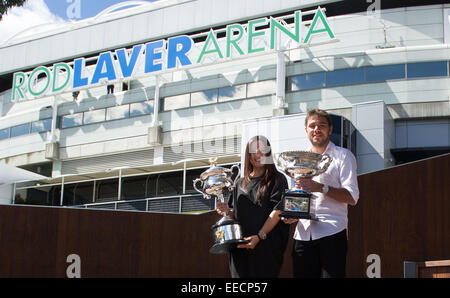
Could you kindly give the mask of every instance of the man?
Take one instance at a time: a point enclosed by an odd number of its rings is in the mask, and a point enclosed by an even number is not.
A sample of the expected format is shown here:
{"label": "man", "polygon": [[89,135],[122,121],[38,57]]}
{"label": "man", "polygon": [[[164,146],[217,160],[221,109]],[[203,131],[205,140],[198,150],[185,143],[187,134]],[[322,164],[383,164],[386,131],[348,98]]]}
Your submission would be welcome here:
{"label": "man", "polygon": [[312,202],[312,207],[318,219],[317,221],[303,219],[281,218],[286,224],[297,223],[294,236],[293,259],[294,278],[315,277],[345,277],[345,272],[347,248],[347,205],[355,205],[359,197],[356,168],[356,160],[354,156],[349,150],[337,146],[330,141],[332,130],[331,119],[327,112],[317,109],[308,111],[305,121],[305,128],[309,139],[312,145],[310,151],[322,154],[326,153],[331,156],[332,161],[326,172],[312,178],[301,178],[296,180],[295,184],[297,188],[313,192],[315,198]]}

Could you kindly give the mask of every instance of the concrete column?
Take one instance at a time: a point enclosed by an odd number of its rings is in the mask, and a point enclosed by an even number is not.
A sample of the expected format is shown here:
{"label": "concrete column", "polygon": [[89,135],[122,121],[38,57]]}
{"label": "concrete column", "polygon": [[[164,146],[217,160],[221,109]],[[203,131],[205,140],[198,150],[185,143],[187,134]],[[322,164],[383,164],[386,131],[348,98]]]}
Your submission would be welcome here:
{"label": "concrete column", "polygon": [[286,77],[286,70],[285,53],[282,51],[277,51],[277,61],[276,84],[276,92],[275,101],[273,109],[273,116],[278,116],[287,114],[287,109],[285,101],[285,91],[286,85],[285,87]]}

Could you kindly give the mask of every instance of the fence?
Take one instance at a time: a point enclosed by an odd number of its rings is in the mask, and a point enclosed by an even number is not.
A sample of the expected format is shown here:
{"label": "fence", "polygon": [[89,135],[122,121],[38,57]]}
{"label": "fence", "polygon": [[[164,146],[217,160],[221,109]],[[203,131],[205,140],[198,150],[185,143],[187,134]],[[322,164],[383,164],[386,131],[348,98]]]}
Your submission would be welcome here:
{"label": "fence", "polygon": [[[75,254],[81,258],[81,277],[229,277],[227,255],[213,255],[208,252],[213,243],[211,226],[220,218],[214,211],[196,215],[164,213],[99,210],[85,205],[86,209],[72,208],[6,205],[0,207],[0,277],[65,277],[70,264],[67,260],[68,256]],[[378,255],[380,277],[403,277],[404,261],[419,262],[450,259],[450,212],[450,154],[445,155],[358,176],[360,199],[357,205],[349,208],[347,277],[365,277],[373,264],[367,260],[369,255]],[[292,236],[285,255],[281,277],[292,277],[292,268],[290,254],[292,247]],[[154,200],[148,199],[141,202],[114,202],[114,208],[121,210],[122,204],[135,204],[136,209],[154,204]],[[182,202],[184,198],[171,198]]]}
{"label": "fence", "polygon": [[152,198],[132,200],[108,201],[109,202],[94,203],[72,206],[76,208],[99,209],[121,210],[136,211],[164,212],[175,213],[199,213],[214,210],[215,208],[215,199],[206,200],[202,195],[180,195],[178,196],[172,196]]}

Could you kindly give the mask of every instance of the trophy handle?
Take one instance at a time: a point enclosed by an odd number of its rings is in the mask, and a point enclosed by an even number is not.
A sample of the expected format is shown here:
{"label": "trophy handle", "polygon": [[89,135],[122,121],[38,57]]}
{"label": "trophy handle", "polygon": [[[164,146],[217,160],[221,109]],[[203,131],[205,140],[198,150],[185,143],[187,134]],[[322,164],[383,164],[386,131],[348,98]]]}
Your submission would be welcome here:
{"label": "trophy handle", "polygon": [[202,183],[202,180],[200,178],[196,178],[198,179],[193,180],[193,187],[197,192],[202,193],[205,198],[210,199],[210,196],[202,190],[198,188],[197,187],[197,183],[200,182]]}
{"label": "trophy handle", "polygon": [[233,169],[236,168],[237,168],[238,172],[237,170],[237,174],[233,182],[233,184],[234,186],[239,178],[240,174],[240,169],[239,165],[236,164],[234,165],[230,168],[231,173],[232,171],[233,173]]}
{"label": "trophy handle", "polygon": [[275,153],[274,155],[275,165],[279,167],[280,167],[280,163],[279,158],[281,154],[282,153]]}
{"label": "trophy handle", "polygon": [[325,162],[324,166],[317,172],[317,175],[324,173],[328,168],[332,161],[332,159],[330,155],[328,154],[322,154],[322,156],[321,165],[324,161]]}

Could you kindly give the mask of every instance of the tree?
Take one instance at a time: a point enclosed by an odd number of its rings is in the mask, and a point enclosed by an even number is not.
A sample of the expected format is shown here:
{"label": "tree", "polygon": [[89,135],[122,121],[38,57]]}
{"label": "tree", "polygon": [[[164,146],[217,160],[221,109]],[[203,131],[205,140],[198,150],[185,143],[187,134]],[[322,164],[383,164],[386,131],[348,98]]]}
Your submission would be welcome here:
{"label": "tree", "polygon": [[17,6],[23,6],[23,4],[27,1],[25,0],[0,0],[0,22],[1,20],[3,15],[6,14],[7,10],[12,7]]}

